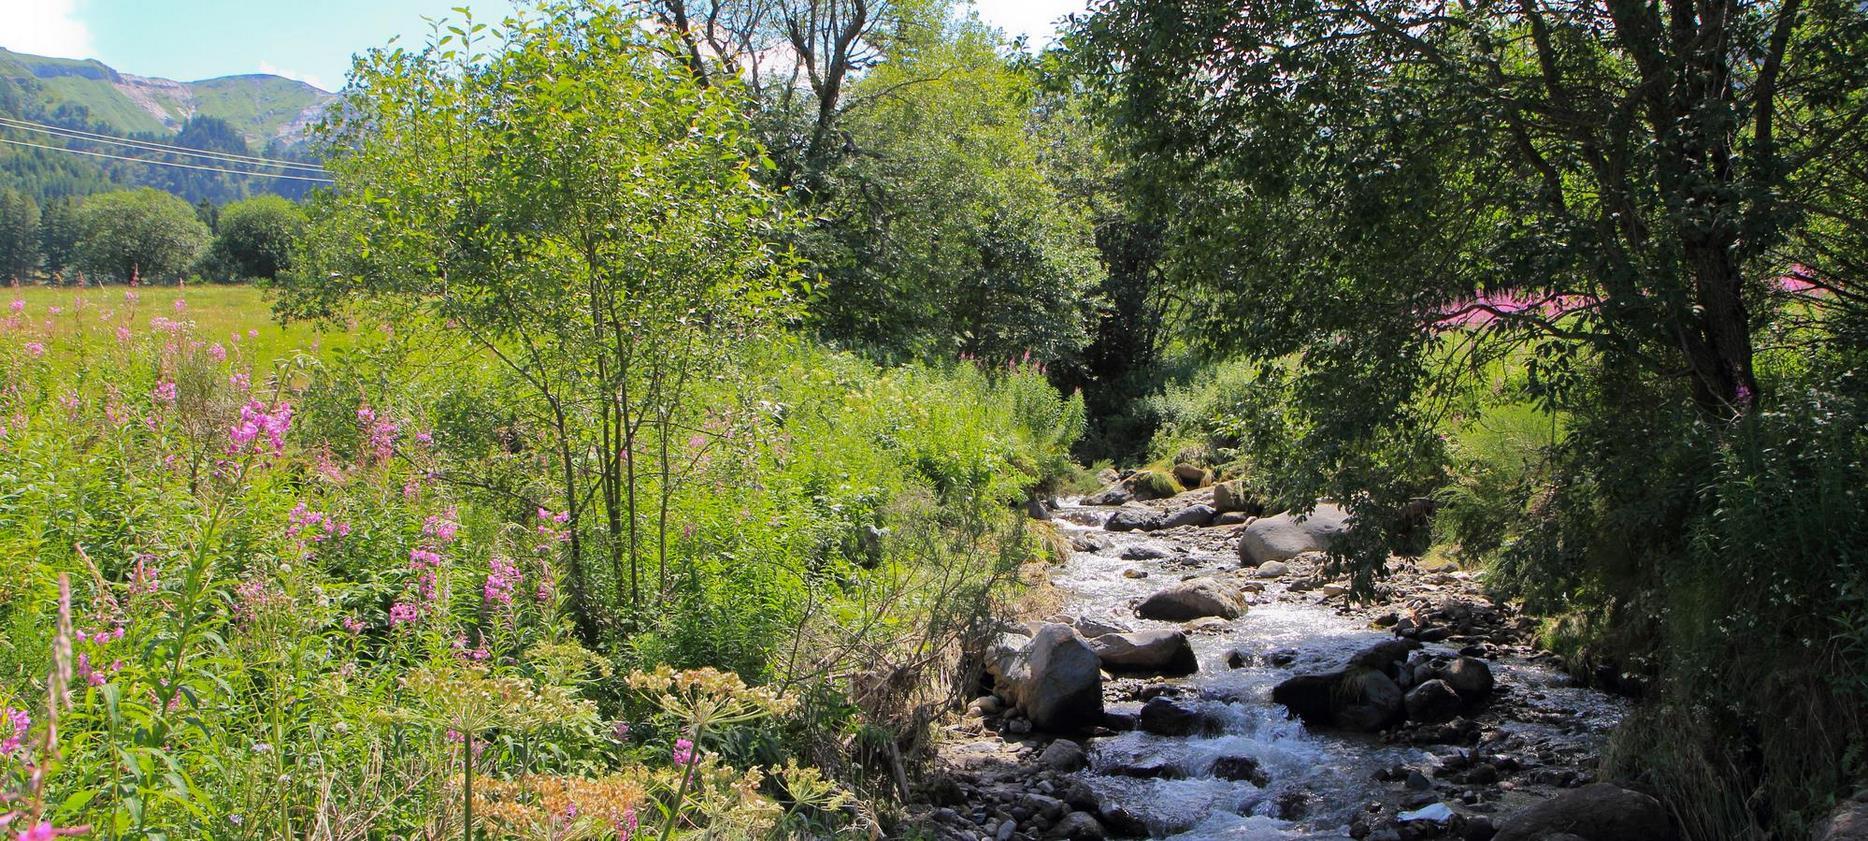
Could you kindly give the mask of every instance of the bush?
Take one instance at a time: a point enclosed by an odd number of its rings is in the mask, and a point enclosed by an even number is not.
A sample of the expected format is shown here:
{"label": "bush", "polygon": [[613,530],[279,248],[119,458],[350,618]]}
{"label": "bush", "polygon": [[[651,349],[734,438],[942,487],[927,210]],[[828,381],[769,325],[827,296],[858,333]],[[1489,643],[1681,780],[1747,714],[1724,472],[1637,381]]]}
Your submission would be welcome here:
{"label": "bush", "polygon": [[303,236],[308,222],[304,212],[289,200],[273,195],[264,195],[231,203],[220,209],[217,235],[203,262],[204,274],[216,280],[272,279],[290,267],[292,254]]}
{"label": "bush", "polygon": [[87,198],[79,208],[77,265],[96,279],[157,281],[176,280],[194,268],[212,235],[185,200],[151,188],[105,193]]}

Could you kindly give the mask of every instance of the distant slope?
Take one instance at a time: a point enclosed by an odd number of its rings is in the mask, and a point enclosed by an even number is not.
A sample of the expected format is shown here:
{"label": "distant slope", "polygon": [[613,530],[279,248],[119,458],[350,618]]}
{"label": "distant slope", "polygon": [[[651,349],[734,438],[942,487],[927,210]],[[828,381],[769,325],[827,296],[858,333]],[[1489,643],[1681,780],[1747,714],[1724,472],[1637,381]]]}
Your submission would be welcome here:
{"label": "distant slope", "polygon": [[263,74],[238,75],[185,83],[122,73],[98,61],[54,58],[0,50],[0,78],[33,79],[45,113],[54,113],[64,104],[83,106],[91,119],[117,134],[164,134],[174,132],[191,116],[209,116],[226,120],[256,149],[294,145],[303,140],[323,109],[336,96],[299,81]]}

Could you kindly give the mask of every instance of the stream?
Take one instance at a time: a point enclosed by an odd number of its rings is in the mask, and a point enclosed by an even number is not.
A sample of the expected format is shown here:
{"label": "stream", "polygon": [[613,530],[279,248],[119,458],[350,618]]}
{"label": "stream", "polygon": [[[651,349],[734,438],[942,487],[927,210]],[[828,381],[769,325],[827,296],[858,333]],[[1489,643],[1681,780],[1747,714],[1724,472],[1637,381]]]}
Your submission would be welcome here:
{"label": "stream", "polygon": [[[1133,715],[1142,707],[1138,696],[1166,693],[1198,705],[1205,728],[1190,736],[1164,736],[1131,730],[1084,740],[1089,766],[1071,775],[1092,789],[1106,814],[1115,807],[1146,826],[1148,837],[1174,839],[1344,839],[1360,813],[1367,836],[1370,814],[1393,820],[1407,810],[1442,803],[1468,814],[1506,813],[1557,788],[1587,781],[1585,766],[1626,710],[1622,700],[1572,685],[1566,675],[1529,660],[1536,652],[1521,646],[1487,648],[1486,659],[1498,684],[1493,701],[1472,715],[1485,730],[1478,745],[1446,745],[1307,727],[1270,698],[1272,687],[1296,674],[1330,671],[1395,633],[1372,625],[1366,610],[1295,584],[1295,574],[1265,581],[1246,612],[1235,620],[1210,619],[1188,624],[1139,619],[1133,607],[1139,600],[1190,575],[1240,576],[1237,540],[1230,527],[1185,527],[1153,532],[1108,532],[1102,526],[1114,508],[1059,502],[1053,522],[1080,549],[1050,573],[1063,602],[1059,617],[1089,627],[1188,629],[1200,668],[1185,678],[1122,678],[1104,683],[1107,712]],[[1512,760],[1486,753],[1515,772],[1510,779],[1472,787],[1428,776],[1492,750],[1512,753]],[[1267,777],[1263,786],[1213,775],[1216,761],[1248,756]],[[1426,643],[1426,653],[1459,656],[1454,643]],[[1421,579],[1417,590],[1461,589],[1463,574],[1445,589]],[[1422,777],[1404,785],[1407,769]],[[1396,603],[1408,595],[1397,586]]]}

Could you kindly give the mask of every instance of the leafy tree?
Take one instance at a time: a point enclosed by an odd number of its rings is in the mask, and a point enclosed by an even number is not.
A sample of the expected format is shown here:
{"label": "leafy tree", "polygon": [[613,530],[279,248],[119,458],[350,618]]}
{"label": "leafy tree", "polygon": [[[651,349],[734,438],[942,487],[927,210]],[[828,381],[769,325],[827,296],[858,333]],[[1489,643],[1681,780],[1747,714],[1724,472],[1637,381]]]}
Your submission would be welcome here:
{"label": "leafy tree", "polygon": [[75,263],[94,277],[122,281],[137,277],[147,281],[177,279],[193,267],[209,243],[210,233],[186,201],[150,187],[104,194],[85,199],[77,212],[77,227],[80,233]]}
{"label": "leafy tree", "polygon": [[[314,203],[307,266],[288,277],[286,312],[319,314],[355,298],[418,305],[499,360],[532,392],[538,427],[549,431],[559,482],[538,494],[567,516],[570,593],[581,634],[593,642],[653,617],[679,582],[698,583],[699,571],[669,568],[669,500],[686,476],[686,441],[711,434],[690,397],[700,377],[723,378],[765,332],[792,318],[788,261],[772,243],[790,235],[781,199],[752,177],[765,163],[733,96],[705,86],[679,57],[679,49],[612,6],[570,1],[544,7],[537,18],[508,21],[501,32],[465,20],[422,51],[373,52],[358,63],[327,144],[338,189]],[[489,39],[504,48],[490,57],[477,51]]]}
{"label": "leafy tree", "polygon": [[218,211],[218,233],[206,259],[214,274],[230,279],[245,278],[273,279],[289,266],[292,253],[303,236],[307,221],[304,212],[290,201],[280,196],[260,196],[231,203]]}
{"label": "leafy tree", "polygon": [[0,277],[16,280],[27,277],[40,264],[40,246],[38,235],[40,216],[39,208],[30,196],[10,187],[0,187]]}
{"label": "leafy tree", "polygon": [[998,34],[975,21],[931,20],[894,44],[890,56],[850,90],[862,107],[850,109],[842,124],[856,152],[835,172],[817,210],[827,219],[805,242],[805,249],[829,283],[813,309],[819,332],[834,341],[895,357],[969,354],[1000,362],[1029,356],[1045,363],[1070,357],[1086,344],[1099,273],[1090,224],[1079,208],[1064,202],[1044,166],[1032,132],[1033,76],[999,54]]}
{"label": "leafy tree", "polygon": [[42,207],[38,237],[46,271],[59,276],[74,264],[79,235],[76,209],[78,204],[70,198],[61,197],[50,200]]}

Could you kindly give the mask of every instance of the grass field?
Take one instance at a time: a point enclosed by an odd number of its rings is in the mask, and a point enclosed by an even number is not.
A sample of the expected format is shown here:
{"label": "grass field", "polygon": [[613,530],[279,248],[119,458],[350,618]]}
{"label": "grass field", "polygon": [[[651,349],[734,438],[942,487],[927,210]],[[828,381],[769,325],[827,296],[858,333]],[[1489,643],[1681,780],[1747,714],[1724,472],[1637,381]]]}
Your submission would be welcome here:
{"label": "grass field", "polygon": [[308,323],[280,324],[272,315],[270,301],[265,291],[248,284],[186,286],[145,286],[134,289],[120,285],[73,287],[25,286],[4,290],[9,307],[0,317],[15,316],[36,335],[63,341],[81,335],[85,343],[112,342],[118,325],[147,329],[155,318],[193,322],[193,334],[206,341],[218,341],[237,349],[259,368],[270,366],[273,361],[300,351],[319,353],[348,343],[349,336],[343,332],[322,330]]}

